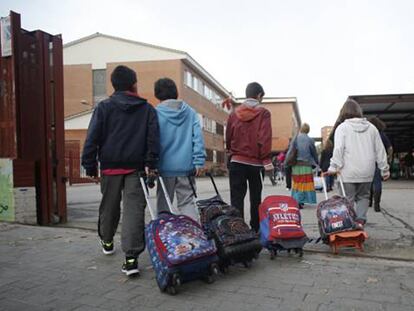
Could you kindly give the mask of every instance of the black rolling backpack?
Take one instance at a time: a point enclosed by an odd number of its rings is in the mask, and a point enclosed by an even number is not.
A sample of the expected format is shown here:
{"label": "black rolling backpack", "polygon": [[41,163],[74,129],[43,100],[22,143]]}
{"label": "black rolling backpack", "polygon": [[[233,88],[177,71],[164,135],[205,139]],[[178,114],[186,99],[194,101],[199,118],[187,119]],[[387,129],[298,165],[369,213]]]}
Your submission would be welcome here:
{"label": "black rolling backpack", "polygon": [[[207,174],[210,178],[216,192],[216,196],[208,199],[198,200],[196,202],[200,215],[200,222],[204,231],[208,237],[215,240],[220,261],[219,265],[222,272],[226,272],[230,265],[238,263],[243,263],[246,267],[250,267],[253,259],[257,258],[262,248],[261,244],[256,233],[247,225],[237,209],[223,201],[219,193],[212,174]],[[195,197],[197,197],[194,187],[192,187]]]}

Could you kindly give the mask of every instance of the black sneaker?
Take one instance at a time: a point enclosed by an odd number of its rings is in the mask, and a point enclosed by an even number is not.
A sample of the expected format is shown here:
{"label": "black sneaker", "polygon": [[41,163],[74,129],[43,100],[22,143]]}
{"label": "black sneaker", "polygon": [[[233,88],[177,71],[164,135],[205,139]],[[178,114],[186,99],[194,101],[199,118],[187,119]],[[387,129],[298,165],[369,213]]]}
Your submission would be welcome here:
{"label": "black sneaker", "polygon": [[134,276],[139,275],[140,272],[138,268],[138,262],[137,258],[131,257],[126,257],[126,258],[121,271],[125,273],[128,276]]}
{"label": "black sneaker", "polygon": [[105,255],[111,255],[115,252],[114,245],[113,241],[109,242],[106,242],[102,240],[99,242],[101,242],[102,250]]}

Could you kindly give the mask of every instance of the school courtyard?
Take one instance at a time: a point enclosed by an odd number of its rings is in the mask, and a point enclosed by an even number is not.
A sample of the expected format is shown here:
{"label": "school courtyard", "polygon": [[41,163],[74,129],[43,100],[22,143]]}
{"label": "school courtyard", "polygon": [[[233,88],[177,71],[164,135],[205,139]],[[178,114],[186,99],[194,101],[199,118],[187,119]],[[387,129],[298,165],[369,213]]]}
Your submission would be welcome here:
{"label": "school courtyard", "polygon": [[[383,211],[379,214],[370,209],[366,229],[369,236],[363,253],[351,250],[342,250],[339,255],[333,255],[328,247],[320,243],[308,243],[303,258],[283,253],[271,262],[267,251],[263,250],[259,258],[250,269],[239,266],[231,267],[228,274],[218,276],[214,284],[206,284],[200,281],[184,284],[176,296],[159,293],[147,251],[140,258],[141,277],[129,279],[120,271],[123,255],[120,249],[119,234],[116,239],[117,252],[112,256],[104,256],[99,246],[96,232],[97,212],[100,197],[98,185],[81,185],[68,187],[68,223],[63,226],[45,227],[0,223],[0,310],[394,310],[414,310],[414,217],[412,212],[414,197],[414,183],[407,181],[389,181],[384,184]],[[302,213],[305,230],[310,238],[318,238],[315,206],[306,206]],[[197,183],[199,198],[206,198],[215,194],[208,178],[200,178]],[[218,178],[217,183],[224,200],[229,201],[228,178]],[[267,178],[264,195],[288,193],[283,185],[272,187]],[[318,199],[323,200],[323,194],[318,192]]]}

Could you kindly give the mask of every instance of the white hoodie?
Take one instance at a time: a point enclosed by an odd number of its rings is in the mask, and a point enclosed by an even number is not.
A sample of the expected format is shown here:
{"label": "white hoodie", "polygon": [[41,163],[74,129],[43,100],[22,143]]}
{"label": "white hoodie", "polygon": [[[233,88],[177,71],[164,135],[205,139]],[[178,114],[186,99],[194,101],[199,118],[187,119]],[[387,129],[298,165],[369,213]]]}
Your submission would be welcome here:
{"label": "white hoodie", "polygon": [[353,118],[348,119],[337,127],[334,138],[334,148],[333,155],[331,159],[329,171],[335,172],[340,171],[343,181],[349,183],[354,183],[373,182],[376,162],[383,176],[389,173],[389,169],[386,152],[379,133],[375,126],[370,123],[364,118]]}

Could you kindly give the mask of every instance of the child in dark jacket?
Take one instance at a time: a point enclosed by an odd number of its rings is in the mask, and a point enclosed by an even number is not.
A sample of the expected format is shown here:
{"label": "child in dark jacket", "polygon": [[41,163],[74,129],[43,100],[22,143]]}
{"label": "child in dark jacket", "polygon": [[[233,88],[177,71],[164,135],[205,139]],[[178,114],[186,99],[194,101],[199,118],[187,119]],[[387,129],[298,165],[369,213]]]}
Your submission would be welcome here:
{"label": "child in dark jacket", "polygon": [[88,176],[94,177],[98,175],[98,160],[101,168],[101,186],[102,198],[99,209],[98,232],[104,254],[109,255],[114,253],[114,245],[113,238],[116,232],[120,217],[120,202],[123,201],[123,213],[121,239],[122,249],[125,254],[125,261],[121,270],[129,276],[139,274],[138,263],[138,256],[145,248],[144,232],[145,220],[144,214],[146,203],[139,179],[139,173],[145,170],[148,173],[156,168],[158,160],[159,148],[159,131],[157,117],[155,110],[148,102],[137,94],[137,82],[136,73],[128,67],[118,65],[111,74],[111,81],[115,91],[109,98],[102,101],[96,107],[90,122],[82,156],[82,165],[86,170]]}

